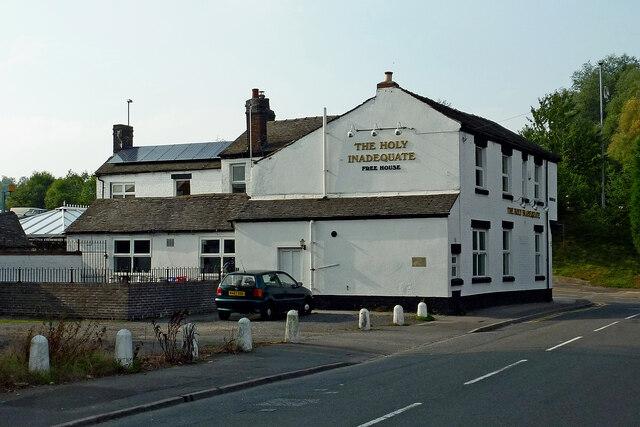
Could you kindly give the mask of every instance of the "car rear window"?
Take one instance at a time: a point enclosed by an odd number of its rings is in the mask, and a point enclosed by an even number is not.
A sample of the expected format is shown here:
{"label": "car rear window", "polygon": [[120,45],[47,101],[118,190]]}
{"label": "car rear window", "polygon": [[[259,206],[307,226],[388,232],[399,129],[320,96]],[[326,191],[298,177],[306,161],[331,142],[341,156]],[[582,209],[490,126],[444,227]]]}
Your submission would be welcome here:
{"label": "car rear window", "polygon": [[245,287],[249,288],[251,287],[255,287],[256,283],[255,282],[255,277],[251,275],[227,275],[221,284],[221,285],[239,287]]}

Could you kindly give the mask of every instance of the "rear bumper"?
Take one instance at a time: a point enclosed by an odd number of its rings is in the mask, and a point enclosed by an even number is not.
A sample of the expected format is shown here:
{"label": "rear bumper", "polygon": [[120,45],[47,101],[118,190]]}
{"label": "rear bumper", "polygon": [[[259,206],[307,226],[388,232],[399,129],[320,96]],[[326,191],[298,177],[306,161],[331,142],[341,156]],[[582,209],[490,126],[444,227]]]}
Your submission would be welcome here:
{"label": "rear bumper", "polygon": [[215,299],[217,309],[221,311],[226,311],[240,313],[260,313],[265,306],[265,300],[249,299],[218,298]]}

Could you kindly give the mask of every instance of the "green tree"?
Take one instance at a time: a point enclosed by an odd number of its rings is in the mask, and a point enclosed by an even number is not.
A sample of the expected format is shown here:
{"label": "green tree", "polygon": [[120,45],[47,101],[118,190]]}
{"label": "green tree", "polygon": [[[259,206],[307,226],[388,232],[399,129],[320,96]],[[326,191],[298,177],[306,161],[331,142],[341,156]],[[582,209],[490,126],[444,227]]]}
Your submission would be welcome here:
{"label": "green tree", "polygon": [[48,189],[55,179],[53,175],[48,172],[35,172],[28,178],[22,176],[16,184],[16,190],[12,193],[11,197],[7,199],[7,207],[32,207],[45,208],[45,196]]}
{"label": "green tree", "polygon": [[631,169],[632,177],[631,199],[630,214],[631,234],[635,248],[640,254],[640,136],[637,136],[633,142],[634,150],[635,152],[632,158],[632,165]]}
{"label": "green tree", "polygon": [[46,193],[45,200],[45,207],[48,209],[54,209],[64,204],[87,205],[91,204],[95,198],[95,176],[90,176],[86,171],[79,175],[70,170],[64,178],[58,178],[51,184]]}

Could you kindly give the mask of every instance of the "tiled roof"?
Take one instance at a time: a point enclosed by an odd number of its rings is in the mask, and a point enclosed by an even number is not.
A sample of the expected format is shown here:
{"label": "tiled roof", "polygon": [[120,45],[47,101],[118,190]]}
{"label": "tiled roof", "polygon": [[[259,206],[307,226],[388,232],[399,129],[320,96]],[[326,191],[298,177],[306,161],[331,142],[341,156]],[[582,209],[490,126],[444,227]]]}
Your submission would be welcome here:
{"label": "tiled roof", "polygon": [[100,176],[105,175],[150,172],[162,172],[183,171],[213,169],[220,169],[221,162],[219,158],[207,160],[177,161],[164,161],[140,163],[109,163],[113,156],[112,156],[96,171],[96,175]]}
{"label": "tiled roof", "polygon": [[[322,116],[273,121],[267,121],[267,138],[268,144],[264,149],[262,153],[254,153],[256,156],[270,153],[282,147],[295,141],[321,127],[323,118]],[[246,129],[230,146],[221,153],[220,157],[239,157],[248,156],[249,152],[247,143],[248,139]],[[327,122],[330,122],[339,116],[327,116]]]}
{"label": "tiled roof", "polygon": [[0,213],[0,250],[23,249],[31,248],[32,246],[27,237],[23,229],[17,216],[14,212],[7,212],[3,213]]}
{"label": "tiled roof", "polygon": [[461,130],[475,135],[479,135],[483,136],[489,140],[499,143],[504,143],[523,152],[530,154],[536,154],[546,159],[556,162],[561,160],[560,156],[549,151],[519,135],[490,120],[471,114],[463,112],[439,103],[431,99],[413,93],[401,88],[401,90],[428,105],[437,111],[448,117],[461,123]]}
{"label": "tiled roof", "polygon": [[370,197],[302,199],[249,200],[244,207],[234,219],[239,222],[256,221],[278,221],[324,219],[363,219],[386,218],[447,217],[459,194],[452,194]]}
{"label": "tiled roof", "polygon": [[233,228],[229,221],[242,209],[248,198],[245,194],[208,194],[174,197],[134,198],[120,199],[98,199],[88,208],[86,212],[67,228],[66,234],[87,233],[142,233],[167,232],[233,231]]}

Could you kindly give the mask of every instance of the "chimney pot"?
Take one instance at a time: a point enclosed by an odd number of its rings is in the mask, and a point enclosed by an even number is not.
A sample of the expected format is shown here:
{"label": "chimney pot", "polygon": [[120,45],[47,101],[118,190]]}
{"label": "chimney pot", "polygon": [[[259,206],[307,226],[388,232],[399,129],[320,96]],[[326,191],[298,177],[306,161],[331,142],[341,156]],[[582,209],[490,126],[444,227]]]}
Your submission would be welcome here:
{"label": "chimney pot", "polygon": [[386,71],[385,74],[385,80],[382,82],[377,84],[378,89],[382,88],[395,87],[399,87],[399,85],[392,80],[393,72],[391,71]]}
{"label": "chimney pot", "polygon": [[125,148],[129,148],[133,146],[133,127],[128,125],[120,124],[114,124],[113,127],[113,153],[116,154],[121,150]]}
{"label": "chimney pot", "polygon": [[392,78],[393,72],[389,71],[385,72],[385,81],[388,82],[392,82]]}
{"label": "chimney pot", "polygon": [[258,88],[254,88],[253,90],[252,88],[252,98],[254,98],[254,99],[259,97],[259,92],[260,92]]}

